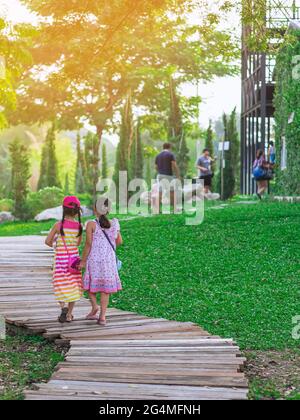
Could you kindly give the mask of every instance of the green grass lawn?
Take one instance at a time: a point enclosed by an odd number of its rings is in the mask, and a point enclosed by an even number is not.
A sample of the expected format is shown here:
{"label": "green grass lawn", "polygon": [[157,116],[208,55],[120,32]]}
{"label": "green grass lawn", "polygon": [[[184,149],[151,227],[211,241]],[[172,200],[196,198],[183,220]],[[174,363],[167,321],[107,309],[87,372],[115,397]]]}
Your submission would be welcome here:
{"label": "green grass lawn", "polygon": [[300,204],[260,203],[256,205],[233,205],[222,210],[207,210],[204,224],[197,226],[186,226],[183,216],[162,216],[153,218],[132,220],[121,224],[124,238],[124,245],[120,252],[120,257],[123,261],[122,279],[125,291],[114,297],[114,305],[122,309],[138,311],[150,316],[164,317],[181,321],[193,321],[201,325],[211,333],[234,338],[243,349],[250,348],[260,350],[295,348],[299,347],[299,341],[292,339],[293,317],[300,314],[300,289],[299,285],[300,269],[299,251],[300,239]]}
{"label": "green grass lawn", "polygon": [[[192,321],[202,326],[212,334],[235,339],[242,350],[254,352],[271,351],[282,352],[287,350],[294,352],[299,349],[300,341],[292,339],[293,317],[300,314],[300,262],[299,258],[300,242],[300,204],[264,202],[252,205],[234,203],[223,209],[207,208],[204,224],[197,226],[186,226],[184,216],[160,216],[120,221],[125,245],[118,251],[123,262],[122,277],[124,291],[113,297],[112,304],[116,307],[154,317],[161,317],[179,321]],[[257,397],[271,392],[269,382],[253,380],[252,397]],[[20,224],[0,226],[0,235],[20,232]],[[22,233],[35,233],[46,228],[47,224],[37,226],[28,224]],[[294,395],[299,396],[300,391],[298,387]],[[279,391],[275,390],[273,395],[278,396]]]}
{"label": "green grass lawn", "polygon": [[15,336],[16,337],[7,336],[7,340],[0,340],[0,400],[18,400],[23,399],[23,389],[30,386],[34,383],[38,383],[48,381],[51,376],[56,365],[60,362],[64,360],[64,354],[52,344],[39,337]]}

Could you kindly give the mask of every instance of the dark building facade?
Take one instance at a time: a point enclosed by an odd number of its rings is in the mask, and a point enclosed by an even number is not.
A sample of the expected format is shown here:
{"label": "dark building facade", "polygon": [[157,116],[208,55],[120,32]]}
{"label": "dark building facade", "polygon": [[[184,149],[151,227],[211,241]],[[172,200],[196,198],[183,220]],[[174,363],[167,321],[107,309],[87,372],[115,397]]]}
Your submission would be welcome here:
{"label": "dark building facade", "polygon": [[[300,0],[244,0],[244,12],[247,16],[243,23],[242,44],[242,104],[241,127],[241,193],[246,194],[253,194],[256,190],[256,186],[252,176],[252,165],[258,148],[266,150],[270,141],[274,140],[274,111],[273,100],[275,88],[275,77],[274,73],[276,61],[276,48],[283,38],[291,20],[300,20]],[[257,40],[262,34],[267,46],[262,53],[255,51],[256,47],[251,47],[251,41],[257,36]]]}

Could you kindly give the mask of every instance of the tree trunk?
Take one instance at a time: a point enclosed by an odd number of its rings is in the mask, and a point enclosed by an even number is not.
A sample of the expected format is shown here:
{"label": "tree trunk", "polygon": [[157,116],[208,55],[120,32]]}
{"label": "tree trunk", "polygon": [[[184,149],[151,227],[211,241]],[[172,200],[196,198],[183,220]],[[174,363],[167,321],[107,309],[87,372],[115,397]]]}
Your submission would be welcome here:
{"label": "tree trunk", "polygon": [[104,129],[104,126],[100,125],[96,125],[97,131],[97,137],[98,141],[94,143],[94,148],[93,152],[94,156],[93,165],[93,195],[94,201],[97,197],[97,185],[99,180],[100,160],[100,152],[102,141],[102,137]]}

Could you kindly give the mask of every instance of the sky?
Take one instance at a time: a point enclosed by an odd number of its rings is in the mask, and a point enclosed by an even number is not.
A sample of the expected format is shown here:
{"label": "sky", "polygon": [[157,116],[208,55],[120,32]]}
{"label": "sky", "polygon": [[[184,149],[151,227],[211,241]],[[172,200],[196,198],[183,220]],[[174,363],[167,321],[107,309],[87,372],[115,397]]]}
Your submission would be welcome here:
{"label": "sky", "polygon": [[[240,77],[225,77],[215,79],[213,82],[205,84],[201,83],[199,87],[199,93],[202,98],[202,103],[200,107],[200,123],[204,128],[208,125],[210,119],[214,120],[219,118],[224,112],[229,113],[236,107],[238,111],[240,111],[241,105],[241,82]],[[19,0],[0,0],[0,15],[5,15],[10,20],[14,22],[34,22],[35,17],[29,13],[23,5],[21,5]],[[195,96],[196,94],[194,86],[186,86],[182,92],[187,96],[191,95]],[[233,18],[237,20],[237,16]]]}

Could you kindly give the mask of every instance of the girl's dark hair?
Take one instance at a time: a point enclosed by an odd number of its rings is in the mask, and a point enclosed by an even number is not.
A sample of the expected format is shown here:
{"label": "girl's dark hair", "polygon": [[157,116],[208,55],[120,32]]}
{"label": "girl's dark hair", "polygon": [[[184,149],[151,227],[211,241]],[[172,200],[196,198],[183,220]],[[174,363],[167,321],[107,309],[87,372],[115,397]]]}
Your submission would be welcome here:
{"label": "girl's dark hair", "polygon": [[259,159],[263,156],[264,152],[262,149],[258,149],[256,154],[256,158]]}
{"label": "girl's dark hair", "polygon": [[80,223],[78,237],[80,237],[81,236],[83,232],[83,228],[81,220],[81,208],[76,205],[74,208],[63,207],[63,215],[62,219],[60,232],[61,236],[65,236],[64,228],[63,227],[66,215],[67,216],[73,217],[77,216],[78,217],[79,225]]}
{"label": "girl's dark hair", "polygon": [[[109,219],[108,219],[106,215],[101,215],[98,220],[100,220],[99,221],[101,228],[105,229],[109,229],[111,227],[111,223]],[[108,198],[104,203],[104,205],[108,207],[109,203],[109,202]]]}

